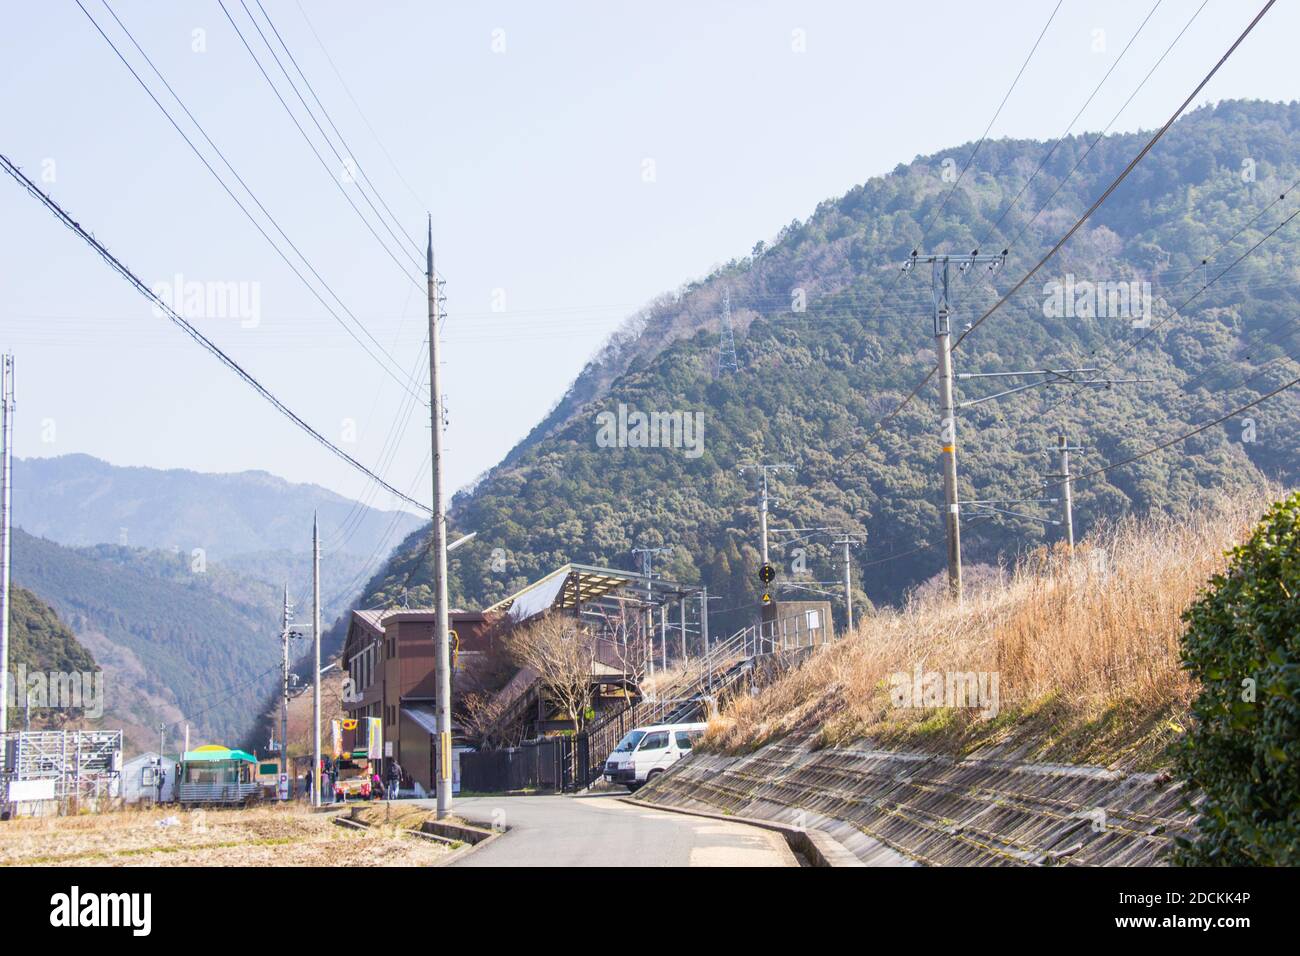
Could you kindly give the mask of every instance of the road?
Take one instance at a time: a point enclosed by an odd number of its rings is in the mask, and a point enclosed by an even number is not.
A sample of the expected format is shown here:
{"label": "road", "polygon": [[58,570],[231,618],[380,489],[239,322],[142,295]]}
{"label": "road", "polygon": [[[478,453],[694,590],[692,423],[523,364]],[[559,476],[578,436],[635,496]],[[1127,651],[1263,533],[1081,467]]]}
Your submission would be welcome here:
{"label": "road", "polygon": [[727,821],[717,821],[628,804],[617,798],[603,795],[551,796],[475,797],[456,800],[454,814],[483,825],[504,825],[508,832],[452,865],[462,866],[670,866],[793,866],[798,864],[782,837],[770,831]]}

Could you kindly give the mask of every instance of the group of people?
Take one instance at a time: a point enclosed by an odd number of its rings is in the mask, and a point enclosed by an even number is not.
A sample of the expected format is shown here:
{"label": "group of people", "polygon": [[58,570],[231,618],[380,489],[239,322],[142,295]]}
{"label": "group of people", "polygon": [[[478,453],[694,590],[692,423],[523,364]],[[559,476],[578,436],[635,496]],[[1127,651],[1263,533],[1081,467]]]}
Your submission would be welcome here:
{"label": "group of people", "polygon": [[[387,760],[388,770],[386,787],[376,767],[370,775],[370,791],[373,799],[399,799],[403,777],[403,770],[395,759]],[[337,767],[328,755],[323,755],[321,763],[322,802],[332,802],[336,791]],[[314,776],[309,772],[304,775],[304,794],[310,799]]]}

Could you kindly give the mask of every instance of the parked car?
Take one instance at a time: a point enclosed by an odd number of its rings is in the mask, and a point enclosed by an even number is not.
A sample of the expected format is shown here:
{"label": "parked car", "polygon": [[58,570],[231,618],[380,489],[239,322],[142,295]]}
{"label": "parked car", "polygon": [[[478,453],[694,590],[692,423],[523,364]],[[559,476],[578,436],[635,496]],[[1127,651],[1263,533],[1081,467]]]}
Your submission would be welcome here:
{"label": "parked car", "polygon": [[683,757],[690,753],[695,741],[707,727],[703,722],[676,724],[656,725],[633,729],[619,743],[607,759],[603,774],[607,781],[626,785],[633,792]]}

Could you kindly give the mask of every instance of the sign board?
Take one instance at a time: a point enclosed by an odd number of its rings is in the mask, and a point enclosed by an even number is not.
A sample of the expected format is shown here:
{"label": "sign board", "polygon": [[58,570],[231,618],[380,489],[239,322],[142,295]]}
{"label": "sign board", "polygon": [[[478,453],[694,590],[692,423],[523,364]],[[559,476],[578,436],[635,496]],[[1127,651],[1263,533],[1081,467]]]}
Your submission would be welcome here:
{"label": "sign board", "polygon": [[42,800],[54,800],[56,795],[55,790],[56,781],[52,778],[47,779],[27,780],[14,780],[9,782],[8,797],[10,802]]}
{"label": "sign board", "polygon": [[287,774],[282,773],[279,776],[277,787],[278,798],[282,801],[288,800],[289,796],[289,784]]}
{"label": "sign board", "polygon": [[380,718],[370,717],[368,721],[367,747],[366,748],[367,754],[370,759],[380,759],[383,755],[383,741],[382,726]]}
{"label": "sign board", "polygon": [[384,756],[387,758],[393,758],[393,743],[390,739],[384,742]]}

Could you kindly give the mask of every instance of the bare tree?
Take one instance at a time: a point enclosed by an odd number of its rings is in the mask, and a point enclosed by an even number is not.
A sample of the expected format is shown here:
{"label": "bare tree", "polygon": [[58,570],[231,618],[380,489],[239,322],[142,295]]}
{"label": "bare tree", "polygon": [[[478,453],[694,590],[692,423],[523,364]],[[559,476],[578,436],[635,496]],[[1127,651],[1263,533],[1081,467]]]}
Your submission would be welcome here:
{"label": "bare tree", "polygon": [[518,664],[535,672],[546,695],[573,724],[575,738],[572,754],[574,779],[578,779],[576,735],[580,734],[593,704],[593,673],[596,661],[597,640],[592,631],[574,619],[551,613],[534,623],[511,634],[508,639],[508,651]]}

